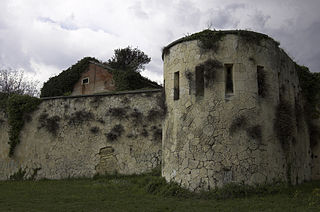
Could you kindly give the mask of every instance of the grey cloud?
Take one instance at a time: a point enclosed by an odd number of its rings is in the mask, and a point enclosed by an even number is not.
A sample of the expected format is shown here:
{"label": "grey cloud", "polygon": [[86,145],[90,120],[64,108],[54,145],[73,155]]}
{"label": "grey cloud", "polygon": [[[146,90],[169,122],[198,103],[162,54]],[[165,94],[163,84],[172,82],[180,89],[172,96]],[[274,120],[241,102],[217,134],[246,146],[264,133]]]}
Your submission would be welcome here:
{"label": "grey cloud", "polygon": [[245,4],[241,3],[233,3],[235,4],[230,4],[225,7],[226,10],[232,10],[233,11],[241,8],[245,8],[247,6]]}
{"label": "grey cloud", "polygon": [[252,21],[253,25],[259,28],[264,28],[267,22],[271,17],[270,15],[266,15],[261,11],[256,11],[253,17],[252,16]]}
{"label": "grey cloud", "polygon": [[63,21],[55,21],[48,17],[38,17],[37,20],[44,23],[49,23],[59,25],[62,29],[69,30],[76,30],[80,28],[76,26],[77,25],[73,23],[73,15],[71,15],[67,20]]}
{"label": "grey cloud", "polygon": [[138,2],[134,2],[136,3],[128,8],[128,9],[133,12],[133,14],[137,17],[141,19],[148,19],[149,17],[147,13],[142,9],[141,3],[140,1],[136,1]]}

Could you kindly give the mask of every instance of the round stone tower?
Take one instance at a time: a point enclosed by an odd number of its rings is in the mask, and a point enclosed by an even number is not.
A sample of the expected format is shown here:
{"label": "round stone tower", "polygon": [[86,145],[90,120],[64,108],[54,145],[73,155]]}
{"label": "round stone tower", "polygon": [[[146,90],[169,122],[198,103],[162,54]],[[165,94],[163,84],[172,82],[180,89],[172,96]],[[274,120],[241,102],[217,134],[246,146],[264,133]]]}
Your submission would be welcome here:
{"label": "round stone tower", "polygon": [[193,191],[206,190],[229,183],[239,183],[252,184],[270,182],[274,180],[289,181],[296,183],[309,179],[311,174],[310,161],[310,152],[306,122],[295,112],[300,108],[301,103],[299,82],[294,63],[283,50],[278,47],[278,43],[266,35],[248,31],[214,31],[206,30],[201,32],[182,38],[168,45],[163,50],[165,90],[168,112],[165,119],[163,129],[163,146],[162,175],[169,181],[174,181]]}

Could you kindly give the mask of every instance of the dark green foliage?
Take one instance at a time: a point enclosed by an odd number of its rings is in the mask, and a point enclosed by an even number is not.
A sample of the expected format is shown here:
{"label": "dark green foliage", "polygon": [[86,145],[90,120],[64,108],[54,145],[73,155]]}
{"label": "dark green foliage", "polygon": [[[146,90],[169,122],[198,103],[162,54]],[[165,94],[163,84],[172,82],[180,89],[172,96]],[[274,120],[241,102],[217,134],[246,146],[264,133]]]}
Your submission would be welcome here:
{"label": "dark green foliage", "polygon": [[308,127],[309,127],[310,143],[310,147],[313,148],[319,144],[320,138],[320,127],[317,125],[311,122],[312,123],[309,123]]}
{"label": "dark green foliage", "polygon": [[33,97],[31,97],[26,95],[22,95],[12,94],[8,99],[7,105],[8,119],[8,123],[10,127],[9,132],[9,142],[10,148],[9,153],[9,157],[13,157],[15,147],[20,143],[20,131],[21,131],[23,127],[25,122],[24,118],[25,114],[29,114],[37,108],[41,101],[40,99]]}
{"label": "dark green foliage", "polygon": [[161,164],[151,170],[148,174],[147,172],[147,175],[161,177],[161,172],[162,172],[161,168]]}
{"label": "dark green foliage", "polygon": [[61,117],[57,116],[48,117],[48,114],[46,113],[42,113],[39,118],[39,122],[40,124],[38,128],[40,128],[39,129],[44,127],[46,130],[54,135],[56,135],[58,130],[59,130],[59,126],[60,118]]}
{"label": "dark green foliage", "polygon": [[320,117],[319,104],[320,106],[320,73],[314,73],[310,72],[308,68],[304,66],[299,66],[298,64],[294,64],[299,77],[300,87],[301,85],[303,96],[306,98],[307,102],[305,109],[308,115],[309,113],[311,118],[316,118]]}
{"label": "dark green foliage", "polygon": [[158,141],[162,142],[162,129],[160,128],[155,127],[157,126],[153,126],[152,131],[153,129],[153,139],[154,141]]}
{"label": "dark green foliage", "polygon": [[247,129],[247,133],[249,137],[260,142],[261,142],[262,138],[262,130],[260,125],[257,125],[250,127]]}
{"label": "dark green foliage", "polygon": [[105,124],[105,120],[104,122],[103,118],[99,118],[97,121],[102,124]]}
{"label": "dark green foliage", "polygon": [[185,73],[185,76],[188,82],[189,90],[189,95],[191,95],[191,93],[193,86],[193,73],[189,70],[188,69]]}
{"label": "dark green foliage", "polygon": [[229,129],[230,134],[232,135],[236,132],[240,130],[245,128],[246,127],[248,123],[247,122],[247,118],[243,115],[242,115],[238,117],[233,120]]}
{"label": "dark green foliage", "polygon": [[147,130],[146,129],[142,129],[141,135],[144,137],[148,137],[149,134]]}
{"label": "dark green foliage", "polygon": [[0,118],[0,128],[1,126],[1,125],[6,121]]}
{"label": "dark green foliage", "polygon": [[108,111],[107,115],[110,115],[117,118],[121,120],[122,119],[127,117],[127,108],[124,108],[116,107],[114,108],[110,108]]}
{"label": "dark green foliage", "polygon": [[268,86],[266,80],[266,73],[264,69],[263,68],[259,68],[259,67],[258,65],[257,75],[258,91],[258,95],[262,97],[263,98],[265,98],[267,96],[268,90]]}
{"label": "dark green foliage", "polygon": [[70,211],[129,211],[135,212],[146,211],[150,212],[163,211],[185,212],[192,211],[200,212],[217,211],[235,211],[239,212],[256,211],[319,211],[320,205],[319,190],[320,181],[307,182],[297,186],[292,186],[272,184],[256,193],[251,195],[247,193],[247,197],[231,199],[216,200],[214,195],[209,192],[199,193],[190,192],[190,194],[184,195],[176,195],[176,197],[160,195],[149,194],[146,187],[150,182],[159,177],[145,174],[141,175],[122,176],[118,175],[108,176],[96,176],[92,179],[85,178],[75,179],[53,180],[25,181],[0,181],[0,198],[2,202],[0,205],[0,211],[41,211],[52,212],[69,210]]}
{"label": "dark green foliage", "polygon": [[78,111],[73,113],[72,113],[70,117],[69,118],[69,124],[78,125],[82,124],[84,122],[89,121],[94,119],[94,116],[92,112],[82,111]]}
{"label": "dark green foliage", "polygon": [[80,78],[82,73],[86,71],[88,67],[90,61],[96,62],[100,62],[96,59],[91,57],[85,57],[69,68],[58,75],[54,77],[52,77],[46,82],[45,82],[43,88],[42,86],[40,97],[44,97],[61,96],[65,95],[67,93],[71,93],[73,90],[73,88],[76,83]]}
{"label": "dark green foliage", "polygon": [[159,118],[162,118],[163,116],[163,111],[158,109],[153,109],[155,108],[151,109],[148,113],[147,118],[149,121],[153,121]]}
{"label": "dark green foliage", "polygon": [[303,120],[304,113],[303,108],[297,100],[295,100],[295,112],[294,110],[296,121],[296,125],[297,129],[299,129],[301,125],[301,123]]}
{"label": "dark green foliage", "polygon": [[122,125],[118,124],[119,125],[116,125],[112,128],[110,132],[106,134],[106,136],[108,140],[109,141],[111,142],[117,140],[117,138],[121,136],[124,131],[124,129]]}
{"label": "dark green foliage", "polygon": [[163,48],[162,54],[162,58],[163,60],[164,56],[170,53],[170,48],[175,45],[186,41],[196,40],[200,40],[199,46],[204,52],[209,51],[218,51],[219,47],[219,41],[221,41],[224,36],[228,34],[232,34],[240,36],[245,43],[253,43],[259,45],[260,45],[260,41],[263,39],[268,39],[272,40],[275,44],[277,46],[279,46],[279,42],[274,41],[273,39],[264,34],[259,33],[251,31],[243,30],[231,30],[219,31],[206,29],[200,32],[189,35],[179,39],[173,42],[167,46]]}
{"label": "dark green foliage", "polygon": [[90,128],[90,132],[93,134],[97,134],[100,130],[100,128],[96,126]]}
{"label": "dark green foliage", "polygon": [[90,104],[92,105],[92,108],[93,106],[96,110],[102,102],[102,100],[100,96],[97,96],[93,97],[91,101],[90,100]]}
{"label": "dark green foliage", "polygon": [[[319,118],[320,116],[320,73],[314,73],[310,72],[308,68],[304,66],[300,66],[297,64],[294,65],[298,74],[299,78],[300,85],[302,89],[302,93],[306,101],[303,108],[304,113],[309,130],[310,138],[310,147],[315,147],[320,139],[320,130],[318,126],[314,124],[314,120]],[[299,116],[295,117],[298,121]],[[299,110],[296,114],[301,112]]]}
{"label": "dark green foliage", "polygon": [[112,70],[111,72],[113,76],[113,80],[115,81],[116,90],[119,91],[131,90],[144,89],[160,88],[162,87],[155,82],[154,82],[144,77],[139,73],[134,71],[126,70],[128,71],[116,70]]}
{"label": "dark green foliage", "polygon": [[293,111],[292,107],[288,102],[284,100],[280,100],[280,101],[276,109],[275,120],[274,126],[276,134],[282,145],[285,151],[288,147],[288,146],[292,139],[294,134],[294,126]]}
{"label": "dark green foliage", "polygon": [[141,122],[143,116],[142,111],[141,113],[138,109],[134,108],[134,111],[130,114],[131,115],[129,116],[133,118],[133,122],[136,123],[136,124]]}
{"label": "dark green foliage", "polygon": [[21,167],[17,172],[10,176],[10,180],[14,180],[19,181],[26,179],[25,178],[26,171],[21,169]]}
{"label": "dark green foliage", "polygon": [[144,52],[136,48],[132,49],[131,47],[126,47],[128,48],[114,50],[114,55],[106,64],[110,66],[114,70],[111,70],[112,75],[115,82],[117,92],[118,91],[129,90],[144,89],[157,88],[162,88],[157,83],[150,80],[142,76],[139,72],[144,69],[145,64],[149,63],[152,60]]}
{"label": "dark green foliage", "polygon": [[220,200],[234,198],[248,197],[254,195],[261,195],[281,193],[287,189],[287,185],[281,182],[276,182],[272,184],[262,184],[250,185],[235,183],[230,183],[225,185],[221,188],[216,188],[208,192],[204,192],[200,195],[210,199],[212,198]]}
{"label": "dark green foliage", "polygon": [[129,45],[128,47],[127,47],[123,49],[115,49],[114,52],[114,56],[110,59],[108,60],[107,64],[111,67],[116,70],[129,71],[140,72],[138,71],[144,70],[144,65],[149,63],[152,59],[142,51],[137,48],[132,49]]}
{"label": "dark green foliage", "polygon": [[28,180],[35,180],[38,173],[38,171],[42,170],[41,169],[39,166],[38,168],[34,168],[33,171],[33,173]]}
{"label": "dark green foliage", "polygon": [[161,177],[159,178],[154,178],[149,181],[146,185],[145,187],[147,192],[156,195],[158,195],[166,197],[182,197],[187,198],[185,197],[190,197],[192,193],[189,191],[185,189],[180,187],[177,183],[173,182],[167,183],[165,179]]}
{"label": "dark green foliage", "polygon": [[0,112],[3,111],[1,112],[6,112],[7,106],[7,101],[9,97],[9,94],[0,92]]}
{"label": "dark green foliage", "polygon": [[196,67],[196,71],[203,71],[203,73],[205,81],[205,85],[207,88],[210,84],[212,85],[215,79],[216,73],[217,70],[223,67],[222,63],[216,60],[212,59],[208,59],[208,60],[203,63],[202,63],[197,66]]}

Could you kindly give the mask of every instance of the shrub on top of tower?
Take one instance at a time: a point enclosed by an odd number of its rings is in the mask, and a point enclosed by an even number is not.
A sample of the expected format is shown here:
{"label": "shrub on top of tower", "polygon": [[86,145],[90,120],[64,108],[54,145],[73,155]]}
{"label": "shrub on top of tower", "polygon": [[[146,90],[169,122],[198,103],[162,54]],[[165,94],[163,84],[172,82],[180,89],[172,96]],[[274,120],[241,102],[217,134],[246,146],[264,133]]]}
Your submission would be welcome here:
{"label": "shrub on top of tower", "polygon": [[218,42],[225,36],[229,34],[232,34],[240,36],[245,43],[254,43],[258,45],[259,45],[261,40],[264,39],[271,39],[277,46],[281,45],[279,43],[268,36],[264,34],[251,31],[243,30],[216,30],[204,29],[206,30],[189,35],[188,35],[173,42],[163,48],[162,53],[162,58],[170,53],[170,48],[177,44],[181,43],[186,41],[199,40],[199,46],[203,52],[212,51],[218,51],[219,47],[219,43]]}

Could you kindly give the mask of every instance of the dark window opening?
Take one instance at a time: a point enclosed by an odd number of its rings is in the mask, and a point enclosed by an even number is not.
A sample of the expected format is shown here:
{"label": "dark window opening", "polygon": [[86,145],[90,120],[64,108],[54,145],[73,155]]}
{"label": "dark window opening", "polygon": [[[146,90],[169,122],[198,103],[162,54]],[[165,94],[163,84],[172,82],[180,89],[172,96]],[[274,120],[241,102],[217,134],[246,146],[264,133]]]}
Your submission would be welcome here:
{"label": "dark window opening", "polygon": [[226,85],[226,94],[233,94],[234,90],[233,92],[233,75],[232,71],[233,65],[231,64],[227,64],[229,65],[225,65],[226,71],[225,81]]}
{"label": "dark window opening", "polygon": [[89,78],[85,78],[83,79],[82,80],[82,84],[89,84]]}
{"label": "dark window opening", "polygon": [[262,66],[257,66],[257,75],[258,91],[258,95],[264,97],[266,94],[266,87],[265,76],[264,67]]}
{"label": "dark window opening", "polygon": [[174,100],[178,100],[179,98],[179,72],[175,72],[174,75]]}
{"label": "dark window opening", "polygon": [[203,66],[197,66],[195,71],[196,73],[195,72],[196,88],[196,96],[204,96],[204,73]]}

